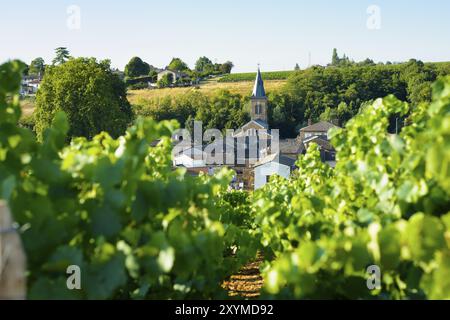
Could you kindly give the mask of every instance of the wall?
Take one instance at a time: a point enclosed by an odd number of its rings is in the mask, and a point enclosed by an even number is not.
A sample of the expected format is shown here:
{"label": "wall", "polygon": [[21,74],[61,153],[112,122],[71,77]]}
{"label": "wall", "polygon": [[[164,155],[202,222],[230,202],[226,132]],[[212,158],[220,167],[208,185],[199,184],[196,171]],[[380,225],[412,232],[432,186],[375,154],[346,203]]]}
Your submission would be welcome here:
{"label": "wall", "polygon": [[254,169],[254,189],[256,190],[262,187],[266,184],[266,176],[270,175],[271,176],[276,174],[280,176],[285,178],[289,178],[290,174],[290,169],[288,166],[275,162],[270,162],[263,165],[259,166]]}

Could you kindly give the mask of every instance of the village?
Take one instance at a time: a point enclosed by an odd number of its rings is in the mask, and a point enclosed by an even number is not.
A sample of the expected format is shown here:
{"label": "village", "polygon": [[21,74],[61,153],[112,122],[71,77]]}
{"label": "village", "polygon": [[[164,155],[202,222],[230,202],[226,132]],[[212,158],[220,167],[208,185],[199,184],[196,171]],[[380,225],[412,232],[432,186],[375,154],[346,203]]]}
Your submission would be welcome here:
{"label": "village", "polygon": [[305,153],[311,143],[316,143],[319,148],[322,161],[334,168],[336,161],[336,153],[330,142],[328,131],[338,125],[325,121],[313,123],[309,120],[308,125],[300,130],[296,139],[279,139],[278,129],[270,128],[268,121],[268,101],[260,69],[258,69],[250,101],[250,121],[225,138],[217,138],[210,143],[197,143],[182,138],[178,132],[173,138],[176,143],[173,154],[173,166],[178,167],[184,167],[192,175],[197,175],[201,173],[212,174],[225,166],[232,170],[236,173],[232,183],[231,188],[239,190],[256,190],[262,188],[275,175],[288,178],[296,168],[295,164],[299,156]]}

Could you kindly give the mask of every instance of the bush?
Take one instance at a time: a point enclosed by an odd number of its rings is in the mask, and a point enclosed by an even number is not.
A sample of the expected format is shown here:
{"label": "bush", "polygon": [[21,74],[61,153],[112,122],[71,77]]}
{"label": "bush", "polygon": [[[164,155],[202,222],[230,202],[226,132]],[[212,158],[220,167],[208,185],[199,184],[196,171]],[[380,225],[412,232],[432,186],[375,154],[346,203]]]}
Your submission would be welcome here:
{"label": "bush", "polygon": [[[254,81],[256,76],[256,73],[236,73],[234,74],[230,74],[226,75],[217,81],[220,82],[233,82],[250,81]],[[263,80],[284,80],[288,79],[291,75],[295,73],[295,71],[278,71],[276,72],[263,72],[262,74]]]}
{"label": "bush", "polygon": [[35,118],[34,114],[30,114],[32,115],[23,116],[19,121],[19,126],[29,129],[33,131],[35,130]]}
{"label": "bush", "polygon": [[50,125],[57,111],[65,111],[69,119],[70,129],[68,138],[82,136],[90,139],[104,130],[114,137],[118,137],[125,132],[132,119],[132,112],[131,107],[126,97],[126,92],[124,84],[110,69],[109,63],[103,62],[98,62],[94,59],[78,58],[69,61],[62,65],[48,68],[36,97],[36,131],[38,138],[42,139],[44,132]]}
{"label": "bush", "polygon": [[148,89],[149,87],[148,83],[143,82],[139,82],[139,83],[132,84],[127,86],[127,89],[132,90],[137,90]]}

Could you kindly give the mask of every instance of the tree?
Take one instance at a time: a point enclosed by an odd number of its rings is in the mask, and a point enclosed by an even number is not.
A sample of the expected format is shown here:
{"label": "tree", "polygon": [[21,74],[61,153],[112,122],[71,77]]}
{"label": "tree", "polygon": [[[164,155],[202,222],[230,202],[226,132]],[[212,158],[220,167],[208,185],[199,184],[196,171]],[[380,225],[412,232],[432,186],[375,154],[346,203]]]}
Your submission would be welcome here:
{"label": "tree", "polygon": [[333,49],[332,60],[331,65],[336,66],[338,66],[340,61],[340,59],[338,55],[337,50],[336,48]]}
{"label": "tree", "polygon": [[231,61],[226,61],[228,62],[223,63],[220,68],[221,73],[224,74],[230,74],[232,69],[233,69],[234,65]]}
{"label": "tree", "polygon": [[333,108],[327,107],[324,112],[320,115],[320,120],[323,121],[334,122],[338,121],[339,117],[337,108]]}
{"label": "tree", "polygon": [[173,58],[168,67],[168,69],[175,71],[184,71],[189,70],[189,69],[186,63],[184,62],[179,58]]}
{"label": "tree", "polygon": [[375,62],[371,59],[368,58],[366,59],[365,60],[358,63],[358,65],[363,66],[371,66],[375,65]]}
{"label": "tree", "polygon": [[164,74],[158,82],[158,87],[162,88],[167,87],[168,87],[173,84],[173,75],[170,73],[166,73],[168,74]]}
{"label": "tree", "polygon": [[206,73],[210,72],[214,70],[214,65],[210,59],[205,56],[203,56],[198,59],[195,65],[195,71],[200,72],[206,72]]}
{"label": "tree", "polygon": [[150,65],[142,60],[141,58],[137,57],[133,57],[125,67],[125,75],[128,77],[137,77],[145,75],[148,75],[150,71]]}
{"label": "tree", "polygon": [[115,138],[124,133],[132,118],[132,109],[126,97],[125,84],[111,70],[108,62],[98,62],[93,58],[79,58],[70,60],[62,65],[49,67],[47,69],[36,98],[36,131],[38,138],[42,139],[45,131],[51,124],[56,112],[61,110],[66,112],[70,124],[69,137],[76,137],[81,136],[91,138],[104,130]]}
{"label": "tree", "polygon": [[55,49],[55,52],[56,56],[53,61],[53,65],[59,65],[63,64],[70,58],[70,54],[68,49],[65,47],[59,47]]}
{"label": "tree", "polygon": [[35,59],[31,62],[29,69],[29,74],[32,75],[43,75],[45,67],[45,62],[43,58],[40,57]]}
{"label": "tree", "polygon": [[157,77],[158,73],[153,69],[152,68],[148,74],[149,77],[151,77],[151,82],[154,83],[157,81]]}
{"label": "tree", "polygon": [[300,69],[300,67],[298,63],[296,63],[294,70],[297,71],[301,70]]}

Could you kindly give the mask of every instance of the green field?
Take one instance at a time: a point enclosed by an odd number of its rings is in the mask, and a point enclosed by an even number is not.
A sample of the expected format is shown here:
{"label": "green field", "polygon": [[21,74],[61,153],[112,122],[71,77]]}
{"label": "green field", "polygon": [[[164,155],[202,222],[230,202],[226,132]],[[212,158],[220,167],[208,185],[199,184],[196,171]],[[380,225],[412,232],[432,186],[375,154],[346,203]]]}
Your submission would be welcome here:
{"label": "green field", "polygon": [[[129,90],[127,95],[128,99],[132,105],[146,105],[148,101],[154,100],[156,101],[168,97],[172,98],[185,95],[191,92],[200,92],[207,96],[211,96],[222,90],[227,90],[234,94],[239,94],[242,96],[250,96],[251,94],[254,83],[253,81],[236,81],[232,83],[230,82],[209,81],[202,84],[198,87],[189,87],[169,88],[146,90]],[[265,82],[265,88],[268,93],[280,90],[286,82],[285,80],[270,80]]]}
{"label": "green field", "polygon": [[[248,81],[252,81],[256,78],[256,73],[254,72],[252,73],[236,73],[227,75],[219,79],[218,82],[233,82]],[[293,74],[298,71],[277,71],[273,72],[263,72],[261,73],[263,78],[263,80],[284,80],[288,79],[289,76]]]}

